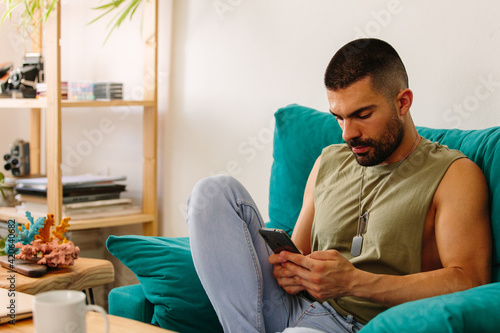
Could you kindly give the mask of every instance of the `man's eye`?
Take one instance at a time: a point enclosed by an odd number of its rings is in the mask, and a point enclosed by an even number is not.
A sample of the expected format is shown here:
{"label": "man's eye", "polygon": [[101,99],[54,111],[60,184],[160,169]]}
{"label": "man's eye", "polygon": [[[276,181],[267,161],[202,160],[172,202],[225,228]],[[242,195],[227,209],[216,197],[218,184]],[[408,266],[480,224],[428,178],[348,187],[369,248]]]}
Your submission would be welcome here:
{"label": "man's eye", "polygon": [[368,114],[359,114],[358,117],[360,119],[366,119],[370,117],[371,115],[371,113],[366,113]]}

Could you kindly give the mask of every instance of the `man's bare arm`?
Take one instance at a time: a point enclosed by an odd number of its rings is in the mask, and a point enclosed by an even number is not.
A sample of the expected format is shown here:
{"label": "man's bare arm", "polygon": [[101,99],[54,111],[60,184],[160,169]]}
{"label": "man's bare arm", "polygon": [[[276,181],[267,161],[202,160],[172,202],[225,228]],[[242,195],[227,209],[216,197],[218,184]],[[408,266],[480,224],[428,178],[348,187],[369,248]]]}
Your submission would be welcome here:
{"label": "man's bare arm", "polygon": [[[292,239],[305,256],[311,253],[311,232],[314,216],[314,189],[320,163],[321,157],[319,157],[316,161],[309,176],[304,193],[303,203],[302,208],[297,221],[292,235]],[[272,254],[269,258],[269,262],[274,266],[273,270],[273,274],[280,286],[284,288],[289,294],[295,294],[305,289],[300,284],[295,275],[281,265],[281,260],[278,254]]]}
{"label": "man's bare arm", "polygon": [[316,161],[311,171],[307,181],[303,199],[303,204],[292,234],[292,239],[296,245],[300,248],[304,255],[311,253],[311,231],[315,212],[314,207],[314,189],[321,159],[321,155]]}
{"label": "man's bare arm", "polygon": [[309,258],[285,252],[281,253],[282,265],[298,277],[294,278],[313,296],[321,299],[345,296],[356,296],[369,299],[387,306],[392,306],[414,300],[463,290],[488,283],[490,278],[491,246],[491,235],[488,206],[487,186],[483,174],[475,164],[466,159],[459,159],[451,165],[436,192],[433,204],[436,210],[435,224],[437,247],[443,268],[431,271],[403,276],[394,276],[369,273],[357,269],[337,251],[333,250],[312,253]]}

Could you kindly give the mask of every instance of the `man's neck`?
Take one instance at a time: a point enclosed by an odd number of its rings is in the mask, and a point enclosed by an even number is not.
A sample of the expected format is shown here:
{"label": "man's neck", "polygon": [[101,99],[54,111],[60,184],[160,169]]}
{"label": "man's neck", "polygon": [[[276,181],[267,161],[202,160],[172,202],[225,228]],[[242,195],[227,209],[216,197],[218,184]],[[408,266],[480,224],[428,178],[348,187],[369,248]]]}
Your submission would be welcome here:
{"label": "man's neck", "polygon": [[385,165],[400,162],[406,158],[411,155],[411,154],[416,148],[421,141],[421,137],[418,133],[415,127],[413,127],[413,130],[408,131],[412,134],[405,135],[400,145],[399,146],[388,159],[378,165]]}

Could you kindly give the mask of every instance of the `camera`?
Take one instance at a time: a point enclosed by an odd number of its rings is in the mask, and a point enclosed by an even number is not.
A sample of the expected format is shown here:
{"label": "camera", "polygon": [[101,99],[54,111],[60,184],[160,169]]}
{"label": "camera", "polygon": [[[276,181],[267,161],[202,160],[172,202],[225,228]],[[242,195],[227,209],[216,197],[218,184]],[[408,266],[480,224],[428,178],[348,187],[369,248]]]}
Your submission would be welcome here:
{"label": "camera", "polygon": [[29,143],[22,140],[16,140],[10,147],[10,152],[4,155],[5,164],[4,165],[4,169],[11,172],[14,177],[29,175],[30,171],[30,162],[29,147]]}
{"label": "camera", "polygon": [[[24,58],[22,66],[14,70],[5,81],[0,83],[0,93],[4,94],[15,91],[21,91],[24,98],[36,98],[36,84],[40,82],[44,82],[44,78],[43,59],[41,54],[37,53],[27,53]],[[11,65],[8,70],[12,67]]]}

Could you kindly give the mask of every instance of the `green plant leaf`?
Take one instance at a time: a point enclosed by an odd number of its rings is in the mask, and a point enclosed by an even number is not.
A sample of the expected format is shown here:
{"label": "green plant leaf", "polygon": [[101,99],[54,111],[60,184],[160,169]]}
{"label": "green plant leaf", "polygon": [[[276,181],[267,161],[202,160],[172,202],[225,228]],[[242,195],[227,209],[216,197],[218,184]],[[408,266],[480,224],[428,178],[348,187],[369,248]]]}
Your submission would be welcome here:
{"label": "green plant leaf", "polygon": [[119,27],[128,16],[131,20],[140,5],[144,0],[114,0],[101,6],[93,8],[96,10],[105,10],[105,12],[97,17],[96,19],[92,20],[89,24],[93,23],[98,20],[110,13],[114,11],[118,11],[109,22],[107,25],[107,29],[111,29],[110,30],[104,42],[104,45],[111,35],[113,31]]}
{"label": "green plant leaf", "polygon": [[6,18],[9,18],[10,20],[12,12],[20,5],[22,4],[21,0],[17,0],[19,1],[6,1],[6,11],[3,15],[0,21],[0,25],[1,23],[2,25]]}
{"label": "green plant leaf", "polygon": [[50,14],[56,5],[59,0],[53,0],[52,2],[47,9],[45,14],[44,17],[44,21],[46,22]]}
{"label": "green plant leaf", "polygon": [[93,23],[95,22],[109,13],[115,9],[115,8],[112,7],[107,10],[107,11],[100,15],[96,18],[90,22],[89,21],[88,25]]}

